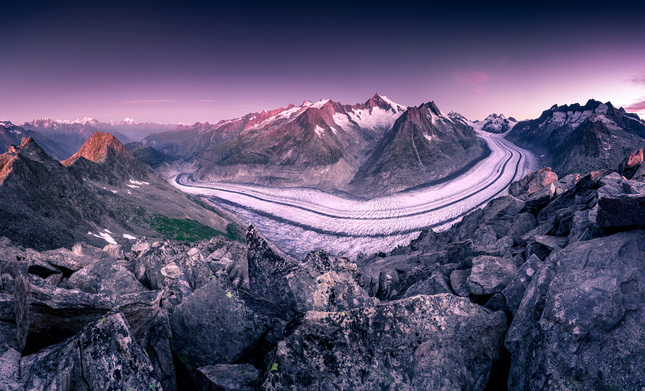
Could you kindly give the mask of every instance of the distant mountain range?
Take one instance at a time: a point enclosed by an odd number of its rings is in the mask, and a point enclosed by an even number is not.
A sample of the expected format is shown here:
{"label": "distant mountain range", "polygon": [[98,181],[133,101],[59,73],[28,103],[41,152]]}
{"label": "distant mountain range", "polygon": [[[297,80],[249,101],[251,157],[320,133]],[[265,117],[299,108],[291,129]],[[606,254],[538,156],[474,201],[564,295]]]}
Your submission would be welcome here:
{"label": "distant mountain range", "polygon": [[152,123],[143,123],[127,118],[120,122],[103,123],[95,119],[86,117],[76,120],[63,120],[37,119],[17,126],[8,121],[0,121],[0,153],[6,152],[8,145],[19,144],[24,137],[31,137],[51,156],[59,160],[65,159],[74,154],[93,133],[101,131],[113,134],[123,143],[129,143],[141,139],[150,133],[164,131],[174,128],[177,125],[172,125]]}
{"label": "distant mountain range", "polygon": [[38,249],[46,249],[71,246],[78,242],[88,242],[102,247],[108,243],[121,243],[126,245],[139,236],[164,237],[181,240],[194,240],[219,235],[235,236],[238,231],[237,225],[230,220],[196,203],[151,172],[145,165],[141,163],[111,134],[96,131],[74,155],[61,163],[48,155],[32,137],[25,138],[19,145],[10,146],[7,152],[0,156],[0,219],[3,223],[0,227],[0,237],[5,236],[17,243]]}

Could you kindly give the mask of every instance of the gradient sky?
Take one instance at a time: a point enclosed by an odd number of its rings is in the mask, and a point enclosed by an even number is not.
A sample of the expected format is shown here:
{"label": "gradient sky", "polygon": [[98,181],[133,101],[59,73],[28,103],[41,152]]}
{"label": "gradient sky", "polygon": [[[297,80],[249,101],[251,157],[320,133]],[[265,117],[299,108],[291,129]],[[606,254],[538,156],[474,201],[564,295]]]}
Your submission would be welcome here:
{"label": "gradient sky", "polygon": [[119,1],[45,2],[0,0],[0,119],[20,123],[36,118],[73,119],[88,116],[104,121],[120,120],[127,116],[137,120],[170,123],[214,122],[257,111],[326,98],[350,104],[362,102],[378,92],[401,104],[416,105],[433,100],[443,112],[456,111],[471,119],[481,119],[494,112],[522,119],[534,118],[554,104],[584,103],[590,98],[614,103],[645,116],[645,2],[635,6],[624,2],[541,2],[537,5],[487,2],[451,2],[447,4],[427,2],[374,1],[350,4],[332,1],[268,2],[151,2]]}

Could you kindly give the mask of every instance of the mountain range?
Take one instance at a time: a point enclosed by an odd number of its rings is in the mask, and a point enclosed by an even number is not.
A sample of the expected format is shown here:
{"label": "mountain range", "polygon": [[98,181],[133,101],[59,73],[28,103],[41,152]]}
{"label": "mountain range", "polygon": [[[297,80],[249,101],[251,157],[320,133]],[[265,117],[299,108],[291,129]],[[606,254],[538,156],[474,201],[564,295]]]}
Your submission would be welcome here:
{"label": "mountain range", "polygon": [[386,97],[376,94],[364,103],[346,105],[326,99],[314,103],[304,102],[300,106],[290,105],[285,108],[249,114],[243,117],[211,125],[198,123],[190,127],[179,127],[169,132],[153,134],[145,138],[142,143],[184,161],[183,169],[191,171],[195,180],[220,180],[278,186],[310,186],[328,190],[341,190],[362,196],[368,191],[373,195],[387,194],[444,178],[472,164],[486,155],[484,146],[471,129],[443,114],[432,102],[416,107],[407,107],[393,102]]}

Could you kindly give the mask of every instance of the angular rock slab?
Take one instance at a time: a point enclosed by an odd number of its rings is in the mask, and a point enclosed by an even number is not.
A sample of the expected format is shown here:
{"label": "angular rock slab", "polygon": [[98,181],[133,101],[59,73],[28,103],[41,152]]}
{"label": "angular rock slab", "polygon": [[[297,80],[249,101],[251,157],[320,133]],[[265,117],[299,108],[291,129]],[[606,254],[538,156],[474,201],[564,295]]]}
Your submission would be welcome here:
{"label": "angular rock slab", "polygon": [[266,360],[268,375],[261,389],[268,390],[301,389],[344,389],[351,390],[399,389],[434,390],[481,390],[486,386],[493,361],[498,359],[502,341],[506,328],[506,318],[502,312],[492,313],[466,299],[449,294],[430,296],[421,295],[390,302],[376,307],[339,312],[308,312],[290,336],[278,343],[277,348]]}
{"label": "angular rock slab", "polygon": [[598,209],[597,222],[600,227],[606,228],[623,229],[635,227],[645,227],[645,195],[621,195],[601,197],[598,202]]}
{"label": "angular rock slab", "polygon": [[468,284],[470,292],[475,295],[488,295],[500,292],[517,276],[518,272],[514,259],[510,258],[506,258],[489,256],[478,256],[473,259],[473,266],[468,280]]}
{"label": "angular rock slab", "polygon": [[255,391],[259,376],[259,372],[256,368],[249,364],[232,365],[220,364],[220,365],[200,367],[197,371],[196,382],[200,390],[209,391]]}
{"label": "angular rock slab", "polygon": [[267,325],[265,320],[249,308],[233,286],[222,282],[223,278],[214,278],[211,282],[200,288],[182,302],[175,310],[170,319],[173,332],[173,344],[176,354],[186,367],[192,370],[202,366],[224,363],[231,363],[241,353],[265,334]]}
{"label": "angular rock slab", "polygon": [[78,334],[70,339],[29,356],[24,357],[21,363],[21,372],[26,389],[33,390],[161,390],[160,384],[153,376],[153,368],[146,354],[136,343],[122,314],[118,313],[102,318],[97,322],[89,325]]}
{"label": "angular rock slab", "polygon": [[505,343],[512,357],[508,389],[600,389],[639,390],[645,387],[645,336],[645,270],[642,263],[645,258],[645,231],[632,231],[570,244],[565,249],[552,253],[538,273],[533,276],[509,330]]}

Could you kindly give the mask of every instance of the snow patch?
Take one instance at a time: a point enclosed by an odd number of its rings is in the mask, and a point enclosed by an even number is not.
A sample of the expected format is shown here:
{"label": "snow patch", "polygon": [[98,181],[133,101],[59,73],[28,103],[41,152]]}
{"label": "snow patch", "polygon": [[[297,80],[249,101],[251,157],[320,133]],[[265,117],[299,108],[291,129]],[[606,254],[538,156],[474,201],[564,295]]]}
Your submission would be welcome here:
{"label": "snow patch", "polygon": [[324,128],[323,128],[318,125],[316,125],[314,130],[318,136],[318,137],[322,137],[322,136],[324,133]]}
{"label": "snow patch", "polygon": [[382,99],[384,101],[390,105],[395,111],[403,111],[407,110],[408,106],[404,106],[392,101],[385,96],[381,95],[380,96]]}
{"label": "snow patch", "polygon": [[123,234],[123,237],[126,239],[132,240],[136,240],[136,237],[133,236],[128,234]]}
{"label": "snow patch", "polygon": [[125,185],[131,188],[138,189],[139,187],[140,186],[127,184]]}
{"label": "snow patch", "polygon": [[106,232],[102,232],[98,233],[98,235],[91,232],[88,232],[88,235],[96,237],[104,240],[110,244],[116,244],[118,243],[114,240],[110,234]]}
{"label": "snow patch", "polygon": [[423,136],[429,141],[431,141],[434,137],[432,135],[426,134],[424,132]]}
{"label": "snow patch", "polygon": [[[372,130],[383,129],[390,129],[403,112],[401,111],[392,112],[391,110],[384,110],[379,107],[375,107],[371,109],[362,109],[354,110],[346,114],[349,120],[353,121],[360,127]],[[335,114],[333,118],[336,123],[340,125],[337,119],[337,114]]]}
{"label": "snow patch", "polygon": [[151,183],[143,181],[138,181],[131,179],[130,178],[129,182],[135,185],[148,185]]}

